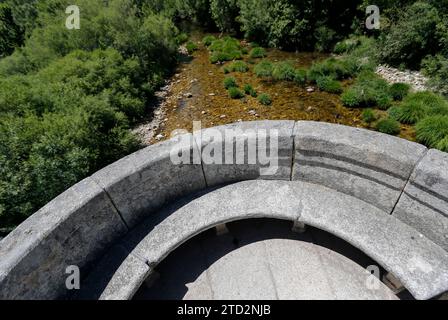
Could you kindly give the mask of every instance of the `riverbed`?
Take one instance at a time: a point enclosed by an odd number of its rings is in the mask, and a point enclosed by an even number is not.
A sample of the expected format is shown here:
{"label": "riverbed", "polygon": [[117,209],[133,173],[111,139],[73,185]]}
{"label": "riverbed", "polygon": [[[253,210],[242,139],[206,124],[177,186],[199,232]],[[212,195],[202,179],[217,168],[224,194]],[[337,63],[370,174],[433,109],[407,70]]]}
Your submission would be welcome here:
{"label": "riverbed", "polygon": [[[142,142],[146,145],[152,144],[169,138],[179,130],[192,131],[193,121],[201,121],[202,128],[217,126],[242,121],[267,120],[305,120],[320,121],[370,129],[368,124],[362,121],[361,117],[362,109],[345,108],[340,101],[340,95],[323,92],[312,86],[302,87],[290,82],[280,81],[269,81],[257,78],[253,71],[254,66],[263,59],[252,59],[245,55],[244,60],[249,66],[250,70],[245,73],[233,72],[227,75],[223,71],[223,67],[229,63],[218,65],[210,63],[208,50],[200,41],[206,35],[199,32],[193,32],[190,39],[198,45],[198,50],[182,59],[173,77],[167,81],[166,85],[158,94],[158,103],[150,120],[142,124],[134,130],[141,138]],[[314,52],[287,52],[276,49],[267,49],[267,59],[275,62],[280,61],[289,61],[298,68],[307,69],[315,62],[328,58],[330,55]],[[251,84],[258,93],[268,93],[272,99],[272,104],[268,106],[263,105],[255,98],[247,96],[242,99],[231,99],[223,84],[224,79],[229,76],[234,76],[241,88],[246,84]],[[410,140],[414,140],[414,129],[410,126],[402,126],[400,137]],[[351,80],[343,82],[344,87],[350,86]],[[385,115],[384,111],[375,110],[380,115]],[[250,49],[248,43],[241,42]]]}

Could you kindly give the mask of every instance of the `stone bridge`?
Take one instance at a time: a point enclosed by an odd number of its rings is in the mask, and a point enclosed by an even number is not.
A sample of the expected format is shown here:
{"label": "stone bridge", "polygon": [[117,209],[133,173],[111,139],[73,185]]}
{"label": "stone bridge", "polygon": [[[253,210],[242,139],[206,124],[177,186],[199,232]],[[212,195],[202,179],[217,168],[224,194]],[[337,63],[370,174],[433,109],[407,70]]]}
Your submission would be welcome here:
{"label": "stone bridge", "polygon": [[[286,220],[300,230],[308,226],[330,233],[360,250],[392,275],[417,299],[438,298],[448,291],[448,154],[391,136],[362,129],[324,123],[301,121],[262,121],[241,123],[208,129],[185,135],[148,147],[126,157],[92,175],[66,191],[29,218],[0,242],[0,299],[131,299],[160,263],[177,248],[194,237],[214,227],[223,228],[229,222],[259,218]],[[211,163],[198,156],[205,150],[225,150],[218,156],[224,158],[232,151],[242,146],[244,151],[250,151],[249,141],[255,141],[255,150],[266,152],[278,165],[278,170],[267,175],[261,174],[267,165],[258,159],[254,162]],[[66,288],[67,267],[75,265],[81,269],[81,289],[71,291]],[[173,163],[173,150],[187,151],[189,161]],[[244,132],[229,139],[220,139],[216,133],[237,130]],[[275,133],[275,139],[262,142],[256,136],[265,131],[268,138]],[[239,153],[229,155],[235,160]]]}

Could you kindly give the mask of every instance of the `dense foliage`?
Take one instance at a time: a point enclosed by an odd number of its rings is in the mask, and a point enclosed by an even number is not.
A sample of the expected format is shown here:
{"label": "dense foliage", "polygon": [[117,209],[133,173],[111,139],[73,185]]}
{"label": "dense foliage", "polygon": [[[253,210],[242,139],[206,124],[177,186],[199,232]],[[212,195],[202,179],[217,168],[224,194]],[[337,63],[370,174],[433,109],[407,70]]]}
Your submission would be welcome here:
{"label": "dense foliage", "polygon": [[[12,0],[0,4],[0,50],[3,55],[11,54],[0,61],[0,231],[11,228],[61,192],[93,172],[138,148],[138,143],[129,131],[129,125],[141,119],[154,92],[176,62],[178,30],[170,19],[147,9],[141,10],[130,0],[93,1],[89,0],[52,0],[35,2]],[[68,30],[65,26],[65,7],[74,3],[82,8],[82,25],[80,30]],[[29,12],[29,20],[23,20],[22,12]]]}
{"label": "dense foliage", "polygon": [[[206,30],[233,34],[253,42],[250,47],[225,34],[205,37],[202,42],[210,51],[210,62],[219,64],[230,61],[223,69],[225,73],[249,71],[249,64],[239,61],[245,56],[252,58],[254,74],[269,81],[288,81],[302,86],[312,84],[325,91],[342,94],[342,102],[349,107],[374,107],[389,111],[390,118],[378,119],[372,110],[363,112],[363,119],[370,123],[378,121],[374,127],[383,132],[398,134],[399,127],[396,121],[416,125],[418,141],[442,150],[448,151],[448,106],[442,97],[431,93],[411,94],[408,86],[401,84],[390,86],[372,72],[378,63],[386,63],[397,67],[421,69],[429,76],[432,89],[448,97],[448,0],[378,0],[375,4],[381,8],[381,29],[374,31],[364,28],[365,8],[371,1],[362,0],[0,0],[0,231],[10,229],[65,189],[93,172],[139,147],[137,141],[129,132],[129,127],[145,116],[151,97],[176,64],[178,44],[185,42],[190,54],[199,47],[180,31],[185,21],[198,24]],[[265,60],[267,53],[263,46],[294,50],[314,50],[335,53],[340,56],[316,63],[308,70],[296,69],[291,62]],[[229,77],[224,84],[233,99],[257,97],[260,104],[269,106],[273,101],[267,94],[259,93],[249,84],[240,89],[234,78]],[[78,31],[65,29],[66,9],[70,4],[81,7],[81,27]],[[348,78],[351,86],[340,84]]]}

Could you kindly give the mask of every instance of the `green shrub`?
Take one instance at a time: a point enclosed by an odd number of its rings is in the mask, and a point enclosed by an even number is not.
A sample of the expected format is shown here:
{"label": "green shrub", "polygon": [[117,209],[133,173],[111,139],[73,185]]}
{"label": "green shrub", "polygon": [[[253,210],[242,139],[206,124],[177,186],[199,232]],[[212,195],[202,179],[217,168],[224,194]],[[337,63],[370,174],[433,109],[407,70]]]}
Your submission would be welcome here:
{"label": "green shrub", "polygon": [[254,71],[257,76],[257,77],[268,78],[272,77],[273,69],[273,65],[270,61],[264,60],[259,63],[254,67]]}
{"label": "green shrub", "polygon": [[331,77],[334,79],[341,80],[349,78],[355,76],[358,72],[356,63],[353,60],[349,59],[344,60],[340,59],[330,58],[322,62],[314,63],[310,68],[307,76],[309,80],[315,82],[319,78],[327,76]]}
{"label": "green shrub", "polygon": [[250,57],[255,59],[256,58],[262,58],[266,57],[266,50],[264,48],[258,47],[254,47],[250,52]]}
{"label": "green shrub", "polygon": [[368,108],[368,109],[363,110],[362,115],[361,115],[364,122],[368,123],[369,124],[375,121],[376,121],[377,118],[375,113],[372,109]]}
{"label": "green shrub", "polygon": [[404,99],[408,94],[410,90],[410,85],[403,83],[395,83],[390,86],[390,94],[395,101],[400,101]]}
{"label": "green shrub", "polygon": [[416,126],[416,135],[418,142],[422,143],[431,148],[435,148],[439,146],[439,144],[444,144],[447,142],[445,140],[448,136],[448,116],[430,116],[418,122]]}
{"label": "green shrub", "polygon": [[448,153],[448,134],[446,137],[441,140],[440,140],[436,146],[437,147],[435,148],[440,150]]}
{"label": "green shrub", "polygon": [[356,88],[350,88],[344,92],[341,96],[341,102],[342,102],[344,106],[353,108],[361,106],[363,102],[363,97],[361,92]]}
{"label": "green shrub", "polygon": [[403,123],[409,124],[413,124],[421,120],[427,116],[432,115],[448,115],[448,102],[442,97],[436,94],[430,92],[424,91],[426,92],[419,92],[408,95],[404,100],[401,105],[397,108],[395,116],[397,120]]}
{"label": "green shrub", "polygon": [[215,36],[209,35],[207,36],[206,36],[202,39],[202,43],[206,46],[209,47],[213,42],[217,40]]}
{"label": "green shrub", "polygon": [[[19,22],[21,31],[26,33],[25,42],[10,56],[0,60],[0,232],[11,229],[59,194],[96,171],[140,148],[138,141],[129,129],[148,112],[147,106],[155,91],[164,83],[164,79],[176,66],[178,45],[186,39],[168,17],[149,10],[141,10],[130,0],[97,1],[77,0],[76,4],[82,8],[81,30],[68,30],[63,26],[66,1],[41,1],[7,0],[0,3],[0,55],[13,48],[2,43],[7,36],[9,44],[15,45],[12,32],[15,27],[3,13],[4,2],[14,5],[17,14],[14,18],[14,24]],[[29,9],[36,9],[35,19],[28,16]]]}
{"label": "green shrub", "polygon": [[448,97],[448,58],[441,55],[435,56],[429,56],[423,60],[422,65],[424,74],[429,77],[428,85],[436,91]]}
{"label": "green shrub", "polygon": [[180,33],[176,38],[176,41],[178,45],[183,44],[187,42],[189,38],[188,34],[184,33]]}
{"label": "green shrub", "polygon": [[389,117],[395,120],[399,121],[399,119],[401,112],[400,107],[396,106],[390,107],[387,111],[389,115]]}
{"label": "green shrub", "polygon": [[[237,21],[241,24],[241,29],[245,37],[266,46],[277,47],[287,49],[297,49],[303,51],[310,51],[314,49],[316,42],[325,43],[338,39],[338,35],[344,35],[348,34],[352,31],[350,22],[357,13],[358,6],[360,5],[360,1],[344,2],[342,6],[340,2],[325,2],[288,0],[274,1],[238,0],[239,13]],[[330,30],[331,28],[336,33],[334,37]],[[340,21],[346,22],[343,25]]]}
{"label": "green shrub", "polygon": [[326,76],[317,79],[316,82],[319,89],[326,92],[333,93],[337,94],[342,93],[342,87],[339,81],[335,80],[332,77]]}
{"label": "green shrub", "polygon": [[336,44],[333,51],[334,53],[339,54],[349,53],[361,45],[361,38],[357,37],[351,37],[353,38],[346,39],[337,43]]}
{"label": "green shrub", "polygon": [[186,44],[186,48],[189,54],[192,54],[193,52],[198,50],[198,48],[197,44],[191,41],[190,41]]}
{"label": "green shrub", "polygon": [[224,87],[227,89],[229,89],[233,87],[237,87],[237,83],[235,78],[233,77],[228,77],[224,79]]}
{"label": "green shrub", "polygon": [[376,129],[380,132],[392,135],[396,135],[400,133],[400,124],[395,120],[391,118],[387,118],[379,121],[376,125]]}
{"label": "green shrub", "polygon": [[374,96],[375,103],[378,108],[382,110],[386,110],[390,108],[392,104],[392,99],[390,93],[386,91],[378,91]]}
{"label": "green shrub", "polygon": [[427,116],[427,108],[423,105],[418,103],[412,102],[408,102],[394,109],[394,118],[402,123],[407,124],[414,124]]}
{"label": "green shrub", "polygon": [[212,42],[208,49],[212,52],[210,59],[211,63],[215,63],[242,59],[243,54],[242,49],[240,42],[236,39],[229,37],[225,37],[222,39],[218,39]]}
{"label": "green shrub", "polygon": [[257,93],[255,89],[249,84],[247,84],[244,86],[244,90],[245,94],[249,95],[253,97],[257,97]]}
{"label": "green shrub", "polygon": [[0,3],[0,58],[6,56],[10,54],[14,51],[15,47],[19,47],[22,43],[24,38],[23,35],[23,30],[21,30],[20,26],[15,23],[13,13],[9,4],[5,3]]}
{"label": "green shrub", "polygon": [[289,62],[278,62],[273,65],[272,74],[272,76],[274,80],[287,81],[294,81],[296,74],[294,66]]}
{"label": "green shrub", "polygon": [[365,72],[360,73],[354,84],[348,89],[344,93],[341,98],[344,105],[348,107],[371,107],[376,106],[384,110],[388,109],[391,105],[392,101],[389,91],[389,86],[387,82],[372,72]]}
{"label": "green shrub", "polygon": [[325,26],[320,26],[322,27],[319,27],[315,30],[314,35],[316,39],[315,49],[320,52],[330,52],[333,47],[335,40],[336,32],[333,30]]}
{"label": "green shrub", "polygon": [[267,106],[272,104],[272,101],[269,95],[264,93],[262,95],[261,93],[258,97],[259,102],[263,105],[266,105]]}
{"label": "green shrub", "polygon": [[[221,32],[234,32],[239,30],[238,18],[239,12],[238,2],[234,0],[210,0],[210,12],[213,19],[216,25]],[[197,6],[206,7],[206,3],[202,1],[198,1]],[[186,0],[182,2],[187,2]]]}
{"label": "green shrub", "polygon": [[393,24],[388,32],[385,34],[384,39],[380,45],[379,55],[382,60],[387,63],[396,66],[402,65],[409,68],[418,69],[423,58],[429,54],[433,55],[440,49],[440,41],[443,33],[440,33],[440,29],[443,25],[443,21],[441,16],[436,9],[431,4],[419,1],[404,9],[397,23]]}
{"label": "green shrub", "polygon": [[244,94],[239,88],[235,87],[231,87],[228,89],[229,95],[232,99],[240,99],[244,97]]}
{"label": "green shrub", "polygon": [[241,61],[236,61],[232,63],[228,66],[228,67],[231,72],[243,72],[243,73],[248,71],[249,69],[248,65],[245,62]]}
{"label": "green shrub", "polygon": [[302,86],[303,86],[306,84],[307,78],[307,71],[302,69],[296,69],[295,71],[294,82],[299,85]]}
{"label": "green shrub", "polygon": [[232,71],[227,67],[224,67],[223,70],[224,74],[228,74]]}

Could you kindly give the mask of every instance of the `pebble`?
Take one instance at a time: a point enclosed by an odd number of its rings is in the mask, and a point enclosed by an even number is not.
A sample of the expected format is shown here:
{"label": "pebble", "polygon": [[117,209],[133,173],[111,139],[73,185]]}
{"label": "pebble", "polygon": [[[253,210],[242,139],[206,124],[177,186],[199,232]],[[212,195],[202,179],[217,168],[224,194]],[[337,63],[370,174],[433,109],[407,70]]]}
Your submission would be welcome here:
{"label": "pebble", "polygon": [[156,140],[160,140],[164,138],[164,135],[162,134],[160,134],[156,136]]}
{"label": "pebble", "polygon": [[398,69],[385,65],[381,65],[377,67],[376,73],[382,77],[390,83],[405,83],[410,85],[414,91],[424,91],[429,89],[426,85],[428,79],[419,72],[415,71],[408,70],[402,71]]}
{"label": "pebble", "polygon": [[220,118],[223,119],[227,117],[226,115],[221,115]]}
{"label": "pebble", "polygon": [[306,90],[308,93],[311,93],[315,91],[314,87],[307,87]]}

